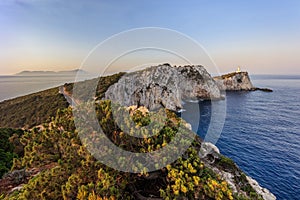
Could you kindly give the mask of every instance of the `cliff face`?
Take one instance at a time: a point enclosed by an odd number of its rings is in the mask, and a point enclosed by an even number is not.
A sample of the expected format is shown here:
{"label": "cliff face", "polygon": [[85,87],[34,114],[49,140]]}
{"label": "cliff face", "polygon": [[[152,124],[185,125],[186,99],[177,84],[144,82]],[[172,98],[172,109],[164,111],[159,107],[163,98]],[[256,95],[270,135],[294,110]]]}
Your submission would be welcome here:
{"label": "cliff face", "polygon": [[215,82],[203,66],[193,66],[173,67],[168,64],[155,66],[139,71],[126,74],[116,83],[108,88],[105,94],[105,99],[109,99],[117,102],[124,106],[137,105],[142,105],[151,110],[156,109],[162,106],[171,110],[176,111],[182,108],[181,100],[188,99],[217,99],[221,98],[220,91]]}
{"label": "cliff face", "polygon": [[228,74],[216,77],[214,77],[214,79],[221,91],[222,90],[232,91],[247,90],[245,91],[255,90],[256,88],[252,85],[248,72],[234,72]]}

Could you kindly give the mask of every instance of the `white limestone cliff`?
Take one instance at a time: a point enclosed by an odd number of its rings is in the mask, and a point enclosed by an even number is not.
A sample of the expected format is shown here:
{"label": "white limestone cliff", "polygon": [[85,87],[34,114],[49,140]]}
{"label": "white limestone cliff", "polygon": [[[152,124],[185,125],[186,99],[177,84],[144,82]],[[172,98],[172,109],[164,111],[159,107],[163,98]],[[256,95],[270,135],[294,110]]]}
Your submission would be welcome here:
{"label": "white limestone cliff", "polygon": [[168,109],[175,111],[182,109],[182,100],[187,99],[197,100],[198,99],[220,99],[221,97],[220,90],[213,79],[203,66],[198,65],[194,66],[173,67],[168,64],[150,67],[136,72],[128,73],[121,77],[119,81],[113,85],[109,87],[105,94],[105,99],[109,99],[117,102],[124,106],[137,105],[144,106],[151,110],[157,109],[162,106]]}
{"label": "white limestone cliff", "polygon": [[248,72],[234,72],[232,73],[226,74],[221,76],[215,77],[214,78],[220,90],[235,91],[245,90],[248,91],[254,90],[256,89],[251,82]]}

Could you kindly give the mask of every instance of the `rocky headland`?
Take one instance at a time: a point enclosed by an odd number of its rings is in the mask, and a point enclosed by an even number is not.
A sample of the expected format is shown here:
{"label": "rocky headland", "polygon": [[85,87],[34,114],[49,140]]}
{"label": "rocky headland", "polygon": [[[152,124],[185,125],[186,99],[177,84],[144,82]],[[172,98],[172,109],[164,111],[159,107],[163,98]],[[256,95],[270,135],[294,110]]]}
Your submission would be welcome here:
{"label": "rocky headland", "polygon": [[162,64],[164,65],[155,66],[139,71],[128,73],[121,77],[118,82],[108,88],[105,94],[105,99],[109,99],[117,102],[124,106],[141,105],[146,107],[151,110],[157,109],[162,106],[170,110],[177,111],[183,108],[182,101],[187,99],[196,100],[221,99],[222,97],[217,84],[203,66],[199,65],[195,66],[185,66],[173,67],[168,64]]}
{"label": "rocky headland", "polygon": [[254,91],[259,90],[267,92],[272,92],[272,90],[267,88],[260,88],[253,86],[253,85],[248,74],[248,72],[233,72],[220,76],[214,77],[214,79],[220,90],[225,91]]}
{"label": "rocky headland", "polygon": [[104,99],[109,99],[117,102],[124,106],[128,106],[135,105],[144,106],[153,111],[161,106],[173,111],[177,111],[183,108],[182,101],[187,100],[213,100],[225,98],[222,95],[222,91],[251,91],[260,90],[268,92],[272,91],[271,89],[263,88],[258,88],[253,85],[247,72],[235,72],[216,77],[212,77],[203,66],[199,65],[178,66],[178,67],[167,64],[161,64],[163,65],[154,66],[138,71],[127,73],[120,78],[118,82],[109,87],[105,94]]}

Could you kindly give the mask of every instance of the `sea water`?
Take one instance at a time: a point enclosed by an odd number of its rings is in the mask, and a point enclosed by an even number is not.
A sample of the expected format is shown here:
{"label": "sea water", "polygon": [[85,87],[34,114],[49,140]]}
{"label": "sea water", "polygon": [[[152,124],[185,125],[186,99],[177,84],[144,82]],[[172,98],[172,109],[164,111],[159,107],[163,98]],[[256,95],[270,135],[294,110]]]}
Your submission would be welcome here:
{"label": "sea water", "polygon": [[75,76],[0,76],[0,102],[9,99],[35,92],[62,85],[65,83],[70,82],[74,82],[75,78]]}
{"label": "sea water", "polygon": [[[268,189],[279,199],[300,199],[300,76],[254,76],[252,79],[253,84],[258,87],[268,87],[275,91],[270,93],[260,91],[246,92],[226,92],[226,114],[224,126],[220,136],[216,143],[221,153],[233,159],[244,172],[258,181],[261,186]],[[181,116],[190,123],[194,131],[204,139],[211,121],[212,102],[203,101],[196,104],[199,108],[199,112],[195,112],[195,103],[185,103],[184,108],[187,112]]]}

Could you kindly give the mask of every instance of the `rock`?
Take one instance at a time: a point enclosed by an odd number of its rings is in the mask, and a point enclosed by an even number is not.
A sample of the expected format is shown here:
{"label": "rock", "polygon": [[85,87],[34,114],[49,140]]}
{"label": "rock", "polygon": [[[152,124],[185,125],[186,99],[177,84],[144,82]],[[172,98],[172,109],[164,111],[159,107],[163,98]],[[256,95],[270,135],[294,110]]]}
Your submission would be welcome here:
{"label": "rock", "polygon": [[187,129],[192,130],[192,125],[189,123],[185,123],[184,125]]}
{"label": "rock", "polygon": [[253,90],[257,90],[265,92],[273,92],[273,90],[268,88],[256,88]]}
{"label": "rock", "polygon": [[21,190],[24,186],[23,184],[21,185],[20,185],[11,189],[11,192],[17,191]]}
{"label": "rock", "polygon": [[6,173],[0,180],[0,193],[9,193],[13,191],[13,190],[17,190],[19,187],[23,187],[21,185],[27,182],[30,178],[32,174],[32,172],[31,171],[27,171],[24,169],[20,169],[22,170],[15,170],[11,172]]}
{"label": "rock", "polygon": [[[247,176],[240,170],[236,164],[233,165],[231,170],[228,171],[222,167],[218,164],[220,161],[221,156],[219,150],[214,144],[207,142],[202,142],[201,147],[199,151],[199,156],[206,166],[213,170],[216,173],[224,180],[228,183],[234,193],[238,193],[239,195],[243,195],[250,198],[242,188],[248,185],[249,185],[254,189],[257,194],[262,196],[261,197],[265,200],[275,200],[276,198],[274,194],[273,194],[267,189],[260,186],[257,181],[248,176]],[[245,177],[244,179],[241,177]]]}
{"label": "rock", "polygon": [[57,165],[55,164],[57,163],[51,163],[49,164],[39,168],[35,168],[25,169],[16,170],[6,173],[0,180],[0,194],[4,194],[8,194],[16,190],[19,190],[23,188],[24,184],[27,184],[29,180],[33,177],[38,175],[43,170],[52,168]]}
{"label": "rock", "polygon": [[216,82],[220,90],[225,91],[258,91],[256,90],[267,92],[272,92],[274,91],[268,88],[260,88],[254,87],[247,72],[234,72],[232,73],[227,74],[220,76],[214,77],[214,79]]}
{"label": "rock", "polygon": [[204,158],[209,154],[211,154],[215,153],[220,154],[220,152],[218,148],[213,144],[209,142],[202,142],[200,151],[199,152],[199,156],[200,158]]}
{"label": "rock", "polygon": [[228,183],[234,193],[237,193],[238,192],[234,178],[236,177],[232,174],[232,173],[224,171],[219,171],[219,173],[222,179],[223,178]]}
{"label": "rock", "polygon": [[251,82],[248,72],[235,72],[227,74],[221,76],[215,77],[214,78],[220,90],[233,91],[237,91],[244,90],[248,91],[255,90],[255,88]]}
{"label": "rock", "polygon": [[249,183],[252,187],[258,194],[262,195],[263,199],[266,200],[274,200],[276,199],[275,195],[271,193],[268,189],[264,188],[263,188],[259,185],[257,181],[248,176],[246,176],[247,179]]}
{"label": "rock", "polygon": [[193,66],[173,67],[168,64],[164,64],[162,65],[150,67],[143,70],[126,74],[120,78],[118,82],[109,87],[105,94],[104,99],[109,99],[117,102],[124,106],[129,106],[133,105],[144,106],[151,110],[159,109],[162,106],[168,109],[175,111],[182,109],[182,100],[188,99],[197,100],[204,99],[202,100],[221,99],[222,97],[218,87],[210,75],[202,65]]}

